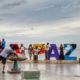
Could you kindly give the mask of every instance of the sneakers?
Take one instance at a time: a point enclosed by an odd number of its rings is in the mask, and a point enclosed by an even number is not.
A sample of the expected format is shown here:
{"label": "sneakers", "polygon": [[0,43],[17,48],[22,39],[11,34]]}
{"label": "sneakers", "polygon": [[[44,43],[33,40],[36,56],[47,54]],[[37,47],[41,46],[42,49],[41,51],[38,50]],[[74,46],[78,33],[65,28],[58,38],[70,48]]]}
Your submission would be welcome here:
{"label": "sneakers", "polygon": [[6,71],[2,71],[3,75],[5,72]]}

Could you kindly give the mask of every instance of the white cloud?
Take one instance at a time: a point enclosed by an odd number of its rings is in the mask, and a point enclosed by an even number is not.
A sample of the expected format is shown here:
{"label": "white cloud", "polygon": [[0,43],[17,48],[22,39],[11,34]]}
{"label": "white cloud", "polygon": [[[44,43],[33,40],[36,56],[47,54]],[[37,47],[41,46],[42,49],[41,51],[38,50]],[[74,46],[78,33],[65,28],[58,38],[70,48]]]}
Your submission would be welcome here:
{"label": "white cloud", "polygon": [[30,39],[34,40],[31,38],[35,37],[35,39],[40,40],[38,39],[43,40],[41,39],[52,40],[54,38],[58,37],[67,36],[71,35],[72,37],[80,34],[80,0],[3,0],[2,2],[1,0],[0,7],[0,29],[1,27],[0,32],[1,36],[4,37],[10,38],[11,37],[16,38],[14,37],[18,38],[18,37],[20,38],[25,37],[27,40],[27,38]]}
{"label": "white cloud", "polygon": [[64,36],[69,35],[79,35],[80,33],[80,22],[79,24],[80,20],[80,19],[76,18],[74,20],[74,17],[72,21],[72,19],[65,20],[64,18],[62,21],[58,21],[55,23],[48,23],[47,25],[47,23],[43,25],[25,25],[27,26],[23,25],[15,25],[12,27],[11,28],[9,24],[6,29],[6,27],[3,27],[1,31],[4,32],[5,31],[4,35],[5,33],[5,36],[32,36],[39,37],[37,36],[41,37],[45,37],[44,38],[48,36],[51,37],[61,36],[66,35]]}

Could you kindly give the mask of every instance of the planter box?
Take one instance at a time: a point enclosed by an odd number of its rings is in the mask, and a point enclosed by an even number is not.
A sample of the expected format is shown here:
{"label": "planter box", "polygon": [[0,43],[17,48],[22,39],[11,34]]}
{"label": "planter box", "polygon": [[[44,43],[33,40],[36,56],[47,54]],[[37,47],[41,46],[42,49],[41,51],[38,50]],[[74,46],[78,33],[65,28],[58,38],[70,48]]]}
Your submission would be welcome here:
{"label": "planter box", "polygon": [[33,79],[39,79],[40,77],[40,71],[23,71],[22,74],[22,80]]}

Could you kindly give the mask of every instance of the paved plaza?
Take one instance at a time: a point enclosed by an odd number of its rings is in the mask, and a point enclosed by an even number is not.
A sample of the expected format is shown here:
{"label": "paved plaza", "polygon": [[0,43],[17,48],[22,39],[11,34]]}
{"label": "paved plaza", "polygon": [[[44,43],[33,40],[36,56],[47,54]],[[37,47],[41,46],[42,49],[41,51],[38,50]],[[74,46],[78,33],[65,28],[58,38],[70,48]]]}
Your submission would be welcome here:
{"label": "paved plaza", "polygon": [[[43,64],[39,63],[34,63],[36,64],[32,63],[19,63],[19,67],[20,67],[22,71],[31,71],[36,70],[40,71],[40,79],[38,80],[80,80],[80,64],[45,64],[41,63]],[[1,62],[0,64],[0,80],[21,80],[21,75],[22,77],[21,73],[17,74],[13,74],[7,73],[7,69],[8,70],[12,67],[12,63],[8,63],[6,66],[6,70],[5,74],[2,74],[1,69],[2,71],[1,67],[2,68]]]}

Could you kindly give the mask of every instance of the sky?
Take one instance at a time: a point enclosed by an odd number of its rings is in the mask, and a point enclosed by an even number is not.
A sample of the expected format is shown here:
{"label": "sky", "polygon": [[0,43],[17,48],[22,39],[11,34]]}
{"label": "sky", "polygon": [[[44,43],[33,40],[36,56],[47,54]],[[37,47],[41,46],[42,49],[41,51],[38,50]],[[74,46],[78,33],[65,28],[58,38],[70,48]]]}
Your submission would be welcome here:
{"label": "sky", "polygon": [[80,0],[0,0],[0,38],[5,38],[8,44],[9,43],[27,43],[44,43],[48,42],[53,43],[74,43],[79,44],[80,42]]}

